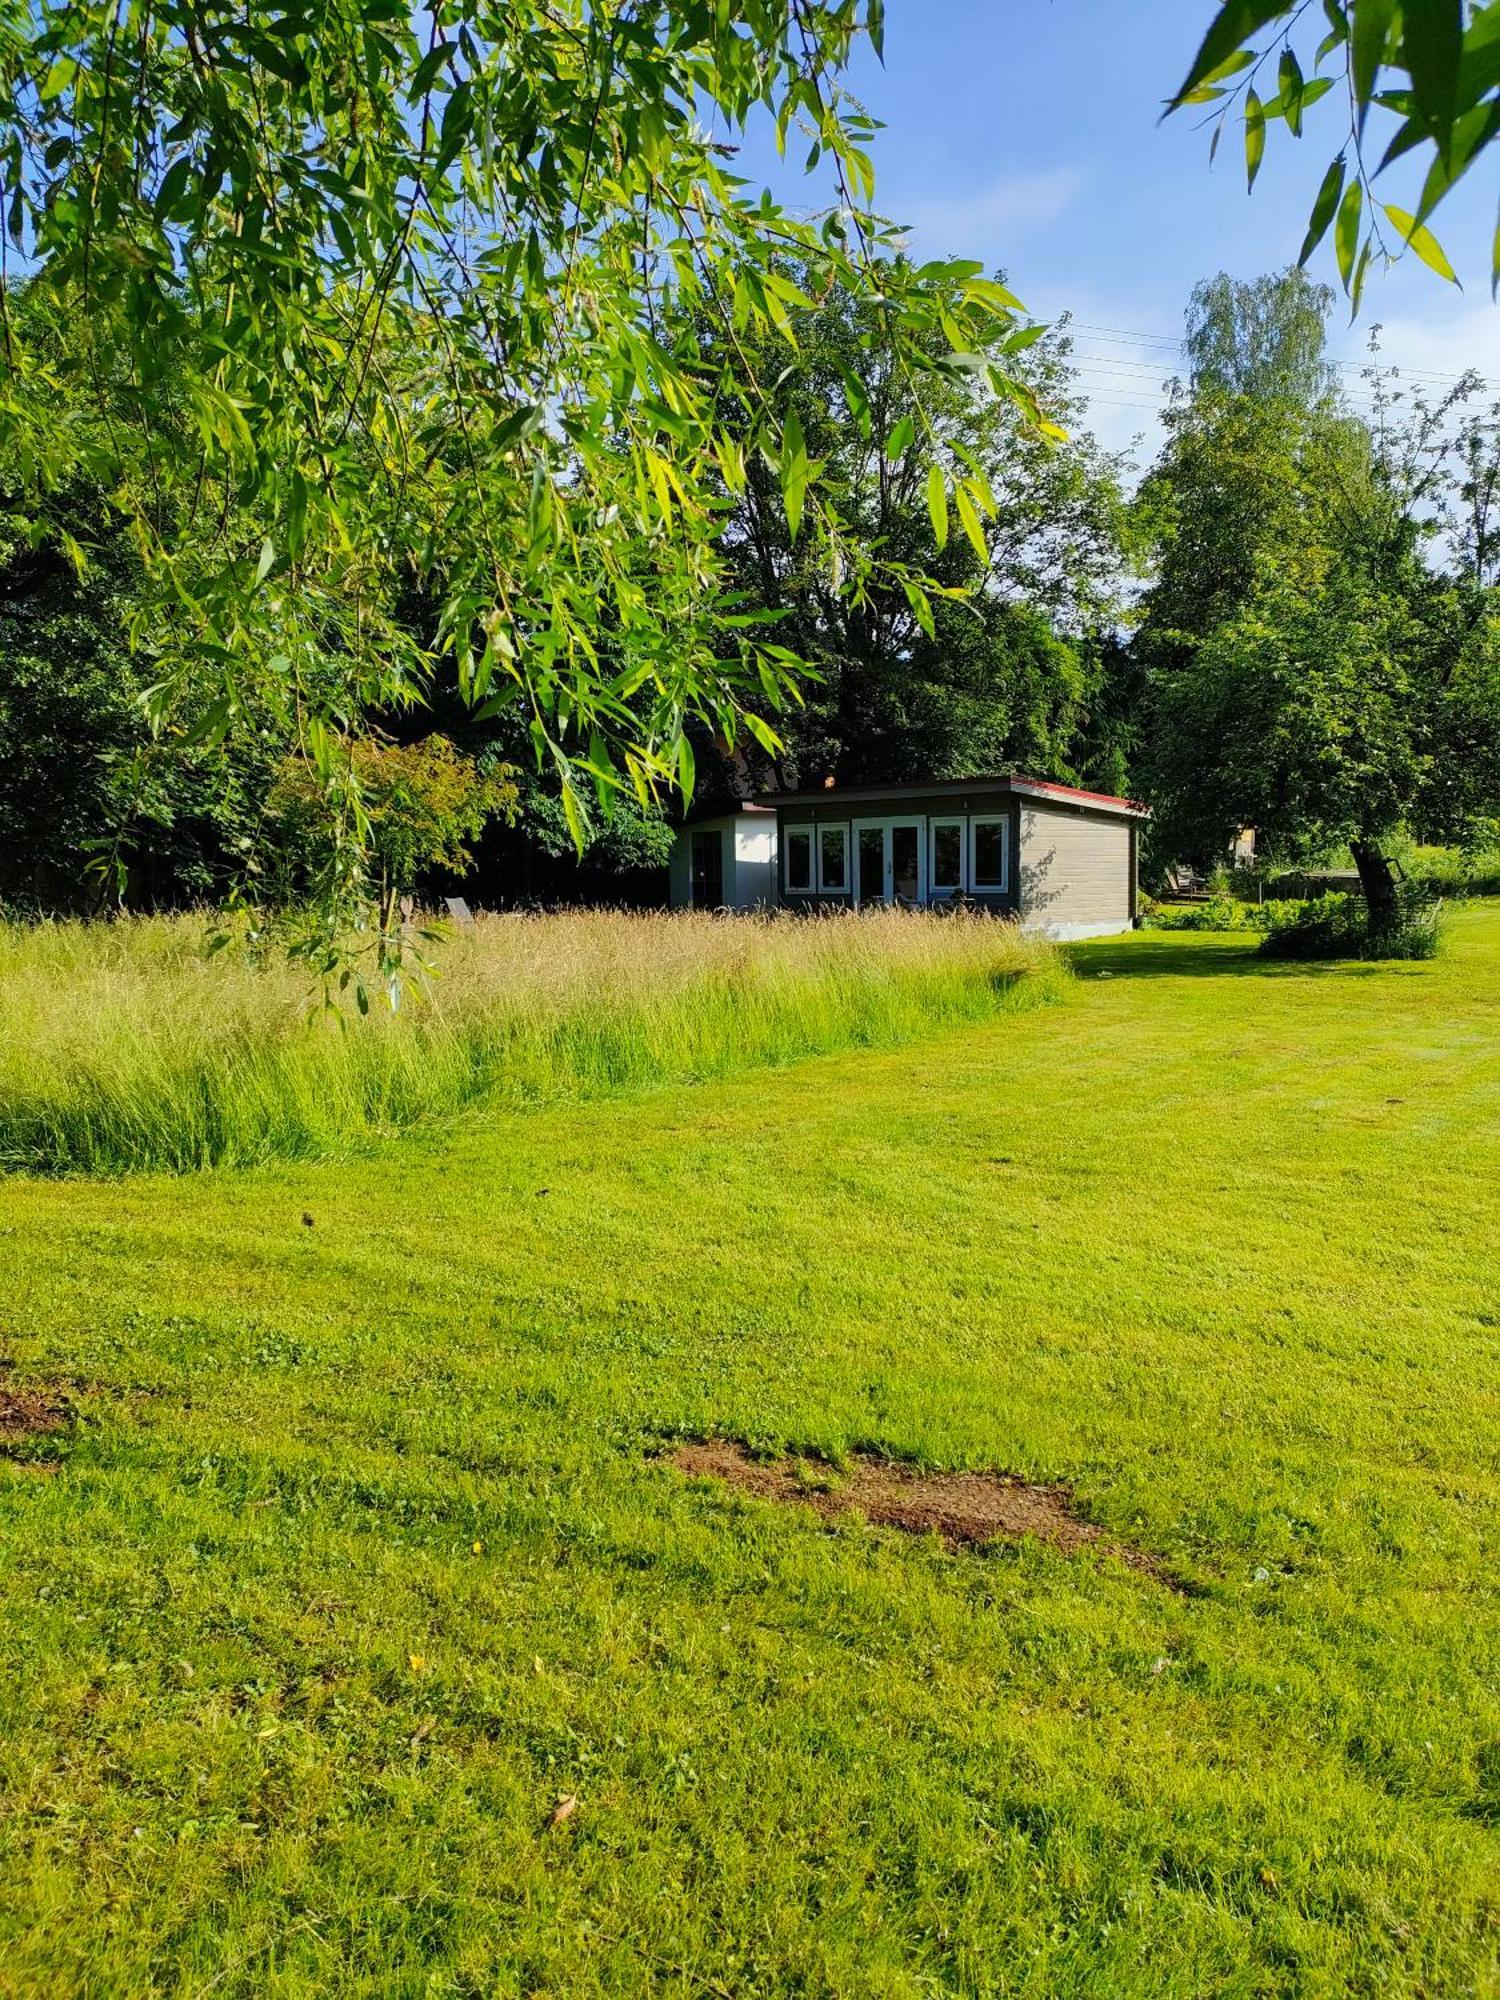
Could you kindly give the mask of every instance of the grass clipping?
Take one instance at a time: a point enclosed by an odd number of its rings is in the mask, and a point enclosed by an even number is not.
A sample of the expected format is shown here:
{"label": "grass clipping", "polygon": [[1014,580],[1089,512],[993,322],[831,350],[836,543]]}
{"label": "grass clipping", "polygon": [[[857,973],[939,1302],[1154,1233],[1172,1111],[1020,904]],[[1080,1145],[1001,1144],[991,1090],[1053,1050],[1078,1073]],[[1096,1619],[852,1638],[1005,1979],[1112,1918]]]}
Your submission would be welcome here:
{"label": "grass clipping", "polygon": [[518,1105],[720,1075],[841,1049],[886,1044],[1058,995],[1067,976],[1055,951],[989,916],[885,910],[825,917],[778,914],[730,920],[705,915],[593,912],[489,917],[440,946],[436,976],[396,1011],[330,1015],[309,1006],[305,971],[283,962],[260,968],[231,953],[205,956],[202,919],[160,918],[0,927],[0,1162],[39,1171],[176,1171],[332,1154],[485,1100]]}

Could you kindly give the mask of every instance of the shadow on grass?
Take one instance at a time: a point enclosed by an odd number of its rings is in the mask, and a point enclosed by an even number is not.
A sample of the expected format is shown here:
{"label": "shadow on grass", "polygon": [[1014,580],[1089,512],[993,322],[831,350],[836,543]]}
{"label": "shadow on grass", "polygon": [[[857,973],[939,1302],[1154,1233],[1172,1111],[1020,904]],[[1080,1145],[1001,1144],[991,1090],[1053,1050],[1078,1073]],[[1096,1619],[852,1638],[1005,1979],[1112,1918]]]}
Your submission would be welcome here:
{"label": "shadow on grass", "polygon": [[1391,970],[1391,966],[1353,960],[1321,961],[1268,959],[1258,955],[1258,936],[1253,934],[1244,940],[1234,934],[1170,934],[1138,932],[1126,938],[1082,941],[1066,948],[1067,958],[1080,977],[1207,976],[1305,977],[1363,979]]}

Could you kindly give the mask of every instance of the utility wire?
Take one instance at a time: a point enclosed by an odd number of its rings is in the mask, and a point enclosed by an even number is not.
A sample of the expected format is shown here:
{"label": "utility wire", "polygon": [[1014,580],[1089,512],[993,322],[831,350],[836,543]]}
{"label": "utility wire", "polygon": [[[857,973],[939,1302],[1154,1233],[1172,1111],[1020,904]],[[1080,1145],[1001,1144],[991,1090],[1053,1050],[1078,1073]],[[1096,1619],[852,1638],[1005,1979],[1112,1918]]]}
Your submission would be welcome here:
{"label": "utility wire", "polygon": [[[1081,321],[1070,321],[1068,331],[1118,342],[1163,349],[1181,358],[1184,344],[1180,339],[1136,329],[1115,328]],[[1371,367],[1383,367],[1386,373],[1420,379],[1450,387],[1462,380],[1462,374],[1416,368],[1397,363],[1383,364],[1335,359],[1330,365],[1346,373],[1362,375]]]}

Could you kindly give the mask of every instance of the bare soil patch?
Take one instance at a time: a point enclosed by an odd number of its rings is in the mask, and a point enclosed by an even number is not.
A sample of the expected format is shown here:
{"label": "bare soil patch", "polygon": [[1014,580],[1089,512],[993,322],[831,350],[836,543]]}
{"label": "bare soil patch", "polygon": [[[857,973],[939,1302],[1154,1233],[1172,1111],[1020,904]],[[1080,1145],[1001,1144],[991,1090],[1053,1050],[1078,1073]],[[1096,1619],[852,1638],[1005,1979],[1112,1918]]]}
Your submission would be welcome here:
{"label": "bare soil patch", "polygon": [[856,1512],[870,1522],[916,1534],[936,1532],[952,1547],[977,1547],[998,1538],[1015,1540],[1030,1536],[1071,1554],[1091,1547],[1178,1589],[1184,1586],[1150,1554],[1113,1539],[1074,1512],[1067,1488],[1031,1484],[1010,1475],[978,1472],[930,1473],[870,1455],[857,1455],[842,1470],[815,1459],[758,1460],[739,1443],[719,1440],[684,1445],[669,1454],[668,1462],[688,1476],[713,1478],[758,1498],[807,1506],[829,1520]]}
{"label": "bare soil patch", "polygon": [[65,1396],[43,1388],[0,1386],[0,1454],[26,1438],[59,1432],[69,1427],[73,1420],[72,1408]]}

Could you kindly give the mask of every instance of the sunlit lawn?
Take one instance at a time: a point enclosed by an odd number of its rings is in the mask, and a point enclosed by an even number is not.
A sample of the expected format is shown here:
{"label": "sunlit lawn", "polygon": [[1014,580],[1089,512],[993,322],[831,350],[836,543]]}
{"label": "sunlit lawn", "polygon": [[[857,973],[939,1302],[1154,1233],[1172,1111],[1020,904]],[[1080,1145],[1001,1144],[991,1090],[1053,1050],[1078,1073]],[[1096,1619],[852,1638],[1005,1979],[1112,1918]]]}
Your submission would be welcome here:
{"label": "sunlit lawn", "polygon": [[[1500,908],[1463,911],[1446,960],[1403,968],[1263,969],[1234,941],[1154,935],[1085,949],[1071,1000],[899,1048],[581,1106],[490,1114],[337,1164],[118,1182],[0,1180],[0,1348],[25,1381],[70,1381],[81,1424],[0,1464],[4,1668],[0,1705],[0,1992],[19,1994],[726,1995],[1466,1995],[1500,1991],[1500,1631],[1495,1594],[1500,1413]],[[650,1462],[662,1441],[705,1432],[838,1454],[855,1447],[1070,1482],[1085,1513],[1202,1586],[1183,1596],[1112,1561],[1025,1545],[978,1555],[728,1496]]]}

